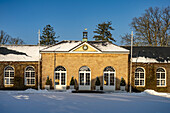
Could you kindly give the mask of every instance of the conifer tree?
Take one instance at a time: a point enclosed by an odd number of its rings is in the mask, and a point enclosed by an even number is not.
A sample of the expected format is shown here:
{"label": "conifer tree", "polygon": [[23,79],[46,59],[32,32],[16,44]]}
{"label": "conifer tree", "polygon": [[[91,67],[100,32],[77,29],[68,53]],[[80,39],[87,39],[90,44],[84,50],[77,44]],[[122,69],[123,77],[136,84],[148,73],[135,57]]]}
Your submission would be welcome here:
{"label": "conifer tree", "polygon": [[116,42],[116,41],[112,36],[112,32],[111,34],[110,30],[114,30],[114,27],[113,29],[111,25],[113,24],[110,22],[103,22],[102,24],[98,24],[97,27],[98,28],[94,30],[96,31],[92,31],[97,34],[99,35],[94,35],[93,39],[94,38],[96,40],[100,40],[112,42],[112,41]]}
{"label": "conifer tree", "polygon": [[55,39],[59,37],[60,36],[56,37],[55,38],[55,33],[53,27],[50,26],[52,25],[47,25],[43,28],[43,32],[41,37],[40,38],[40,44],[43,45],[52,45],[56,43],[57,42],[59,42]]}

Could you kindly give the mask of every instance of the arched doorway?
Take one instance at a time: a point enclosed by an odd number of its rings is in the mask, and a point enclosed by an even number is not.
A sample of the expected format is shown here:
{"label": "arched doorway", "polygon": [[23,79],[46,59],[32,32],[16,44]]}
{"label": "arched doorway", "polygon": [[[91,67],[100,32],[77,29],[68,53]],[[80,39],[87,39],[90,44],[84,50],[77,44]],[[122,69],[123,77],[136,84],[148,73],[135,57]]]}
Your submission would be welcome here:
{"label": "arched doorway", "polygon": [[79,90],[91,90],[91,73],[90,69],[86,66],[82,66],[79,70]]}
{"label": "arched doorway", "polygon": [[66,90],[66,80],[67,76],[66,73],[67,75],[66,69],[62,66],[58,66],[55,68],[54,77],[54,89],[59,90]]}
{"label": "arched doorway", "polygon": [[108,91],[115,91],[116,80],[115,75],[115,69],[113,67],[109,66],[105,68],[103,74],[103,90]]}

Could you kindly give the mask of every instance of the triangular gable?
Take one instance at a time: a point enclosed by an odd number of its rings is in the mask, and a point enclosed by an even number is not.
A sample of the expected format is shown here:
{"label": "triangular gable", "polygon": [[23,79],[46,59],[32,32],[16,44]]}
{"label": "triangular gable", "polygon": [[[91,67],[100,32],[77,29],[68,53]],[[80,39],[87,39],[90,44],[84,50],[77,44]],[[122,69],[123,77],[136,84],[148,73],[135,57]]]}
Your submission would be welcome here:
{"label": "triangular gable", "polygon": [[93,46],[87,42],[84,42],[79,45],[71,49],[70,52],[75,53],[101,53],[101,51],[97,48]]}

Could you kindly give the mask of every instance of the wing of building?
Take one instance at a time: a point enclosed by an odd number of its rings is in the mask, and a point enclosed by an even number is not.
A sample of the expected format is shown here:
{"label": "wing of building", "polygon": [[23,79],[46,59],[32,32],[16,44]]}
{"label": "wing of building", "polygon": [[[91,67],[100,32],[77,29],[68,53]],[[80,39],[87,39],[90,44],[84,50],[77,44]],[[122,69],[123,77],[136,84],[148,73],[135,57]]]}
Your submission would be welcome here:
{"label": "wing of building", "polygon": [[[96,90],[96,78],[98,77],[100,81],[99,85],[101,90],[107,91],[111,91],[120,90],[121,79],[124,78],[126,85],[126,90],[128,90],[129,82],[130,74],[129,76],[130,52],[130,47],[126,46],[121,47],[106,41],[88,41],[87,38],[83,36],[83,41],[64,40],[54,45],[48,46],[42,46],[40,47],[35,45],[13,46],[0,46],[0,89],[15,89],[38,88],[38,83],[42,89],[48,86],[46,85],[50,83],[51,89],[58,90],[65,90],[69,88],[72,84],[70,86],[70,82],[73,76],[75,81],[74,88],[78,90]],[[133,64],[132,85],[133,91],[142,91],[146,89],[153,89],[157,91],[170,92],[170,47],[133,47]],[[49,78],[50,82],[46,83]]]}
{"label": "wing of building", "polygon": [[[133,47],[133,56],[132,60],[133,64],[132,85],[133,91],[142,91],[146,89],[153,89],[157,91],[164,92],[170,92],[170,47],[160,47],[142,46],[136,46],[138,47]],[[130,50],[130,46],[122,46],[125,48],[129,50]],[[130,56],[129,59],[130,61]]]}

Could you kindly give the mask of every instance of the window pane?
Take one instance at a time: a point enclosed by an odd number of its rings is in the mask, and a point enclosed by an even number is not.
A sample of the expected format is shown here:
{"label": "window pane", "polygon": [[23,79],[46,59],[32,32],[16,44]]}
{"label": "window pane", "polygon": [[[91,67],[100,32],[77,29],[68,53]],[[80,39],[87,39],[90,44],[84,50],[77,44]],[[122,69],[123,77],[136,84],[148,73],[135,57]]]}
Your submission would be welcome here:
{"label": "window pane", "polygon": [[61,85],[65,85],[65,73],[61,73]]}
{"label": "window pane", "polygon": [[139,85],[139,80],[135,80],[135,85]]}
{"label": "window pane", "polygon": [[30,79],[27,79],[27,84],[30,84]]}
{"label": "window pane", "polygon": [[84,73],[80,73],[80,85],[84,85]]}
{"label": "window pane", "polygon": [[165,80],[161,80],[161,86],[165,86]]}
{"label": "window pane", "polygon": [[5,78],[5,84],[9,84],[9,78]]}
{"label": "window pane", "polygon": [[144,85],[144,80],[140,80],[140,85]]}
{"label": "window pane", "polygon": [[86,73],[86,85],[90,85],[90,73]]}
{"label": "window pane", "polygon": [[9,72],[5,72],[5,77],[9,77]]}
{"label": "window pane", "polygon": [[30,76],[29,72],[26,72],[26,77],[30,77]]}
{"label": "window pane", "polygon": [[161,73],[161,79],[165,79],[165,73]]}
{"label": "window pane", "polygon": [[35,77],[35,72],[31,72],[31,77]]}
{"label": "window pane", "polygon": [[35,84],[35,79],[31,79],[31,84]]}
{"label": "window pane", "polygon": [[141,68],[137,68],[136,71],[137,72],[143,72],[145,71]]}
{"label": "window pane", "polygon": [[158,79],[157,81],[157,85],[160,85],[160,81]]}
{"label": "window pane", "polygon": [[140,73],[140,78],[144,78],[144,73]]}
{"label": "window pane", "polygon": [[139,73],[135,73],[135,78],[139,78]]}
{"label": "window pane", "polygon": [[157,79],[160,79],[160,73],[156,73]]}
{"label": "window pane", "polygon": [[110,85],[114,85],[114,73],[110,73]]}
{"label": "window pane", "polygon": [[157,71],[158,72],[164,72],[166,71],[162,68],[158,68]]}
{"label": "window pane", "polygon": [[56,73],[55,72],[56,76],[55,79],[56,77],[55,81],[55,85],[59,85],[60,83],[60,78],[59,74],[61,73]]}
{"label": "window pane", "polygon": [[108,85],[108,73],[104,73],[104,85]]}
{"label": "window pane", "polygon": [[14,78],[11,78],[10,80],[10,84],[14,84]]}
{"label": "window pane", "polygon": [[10,72],[10,77],[14,77],[14,72]]}

